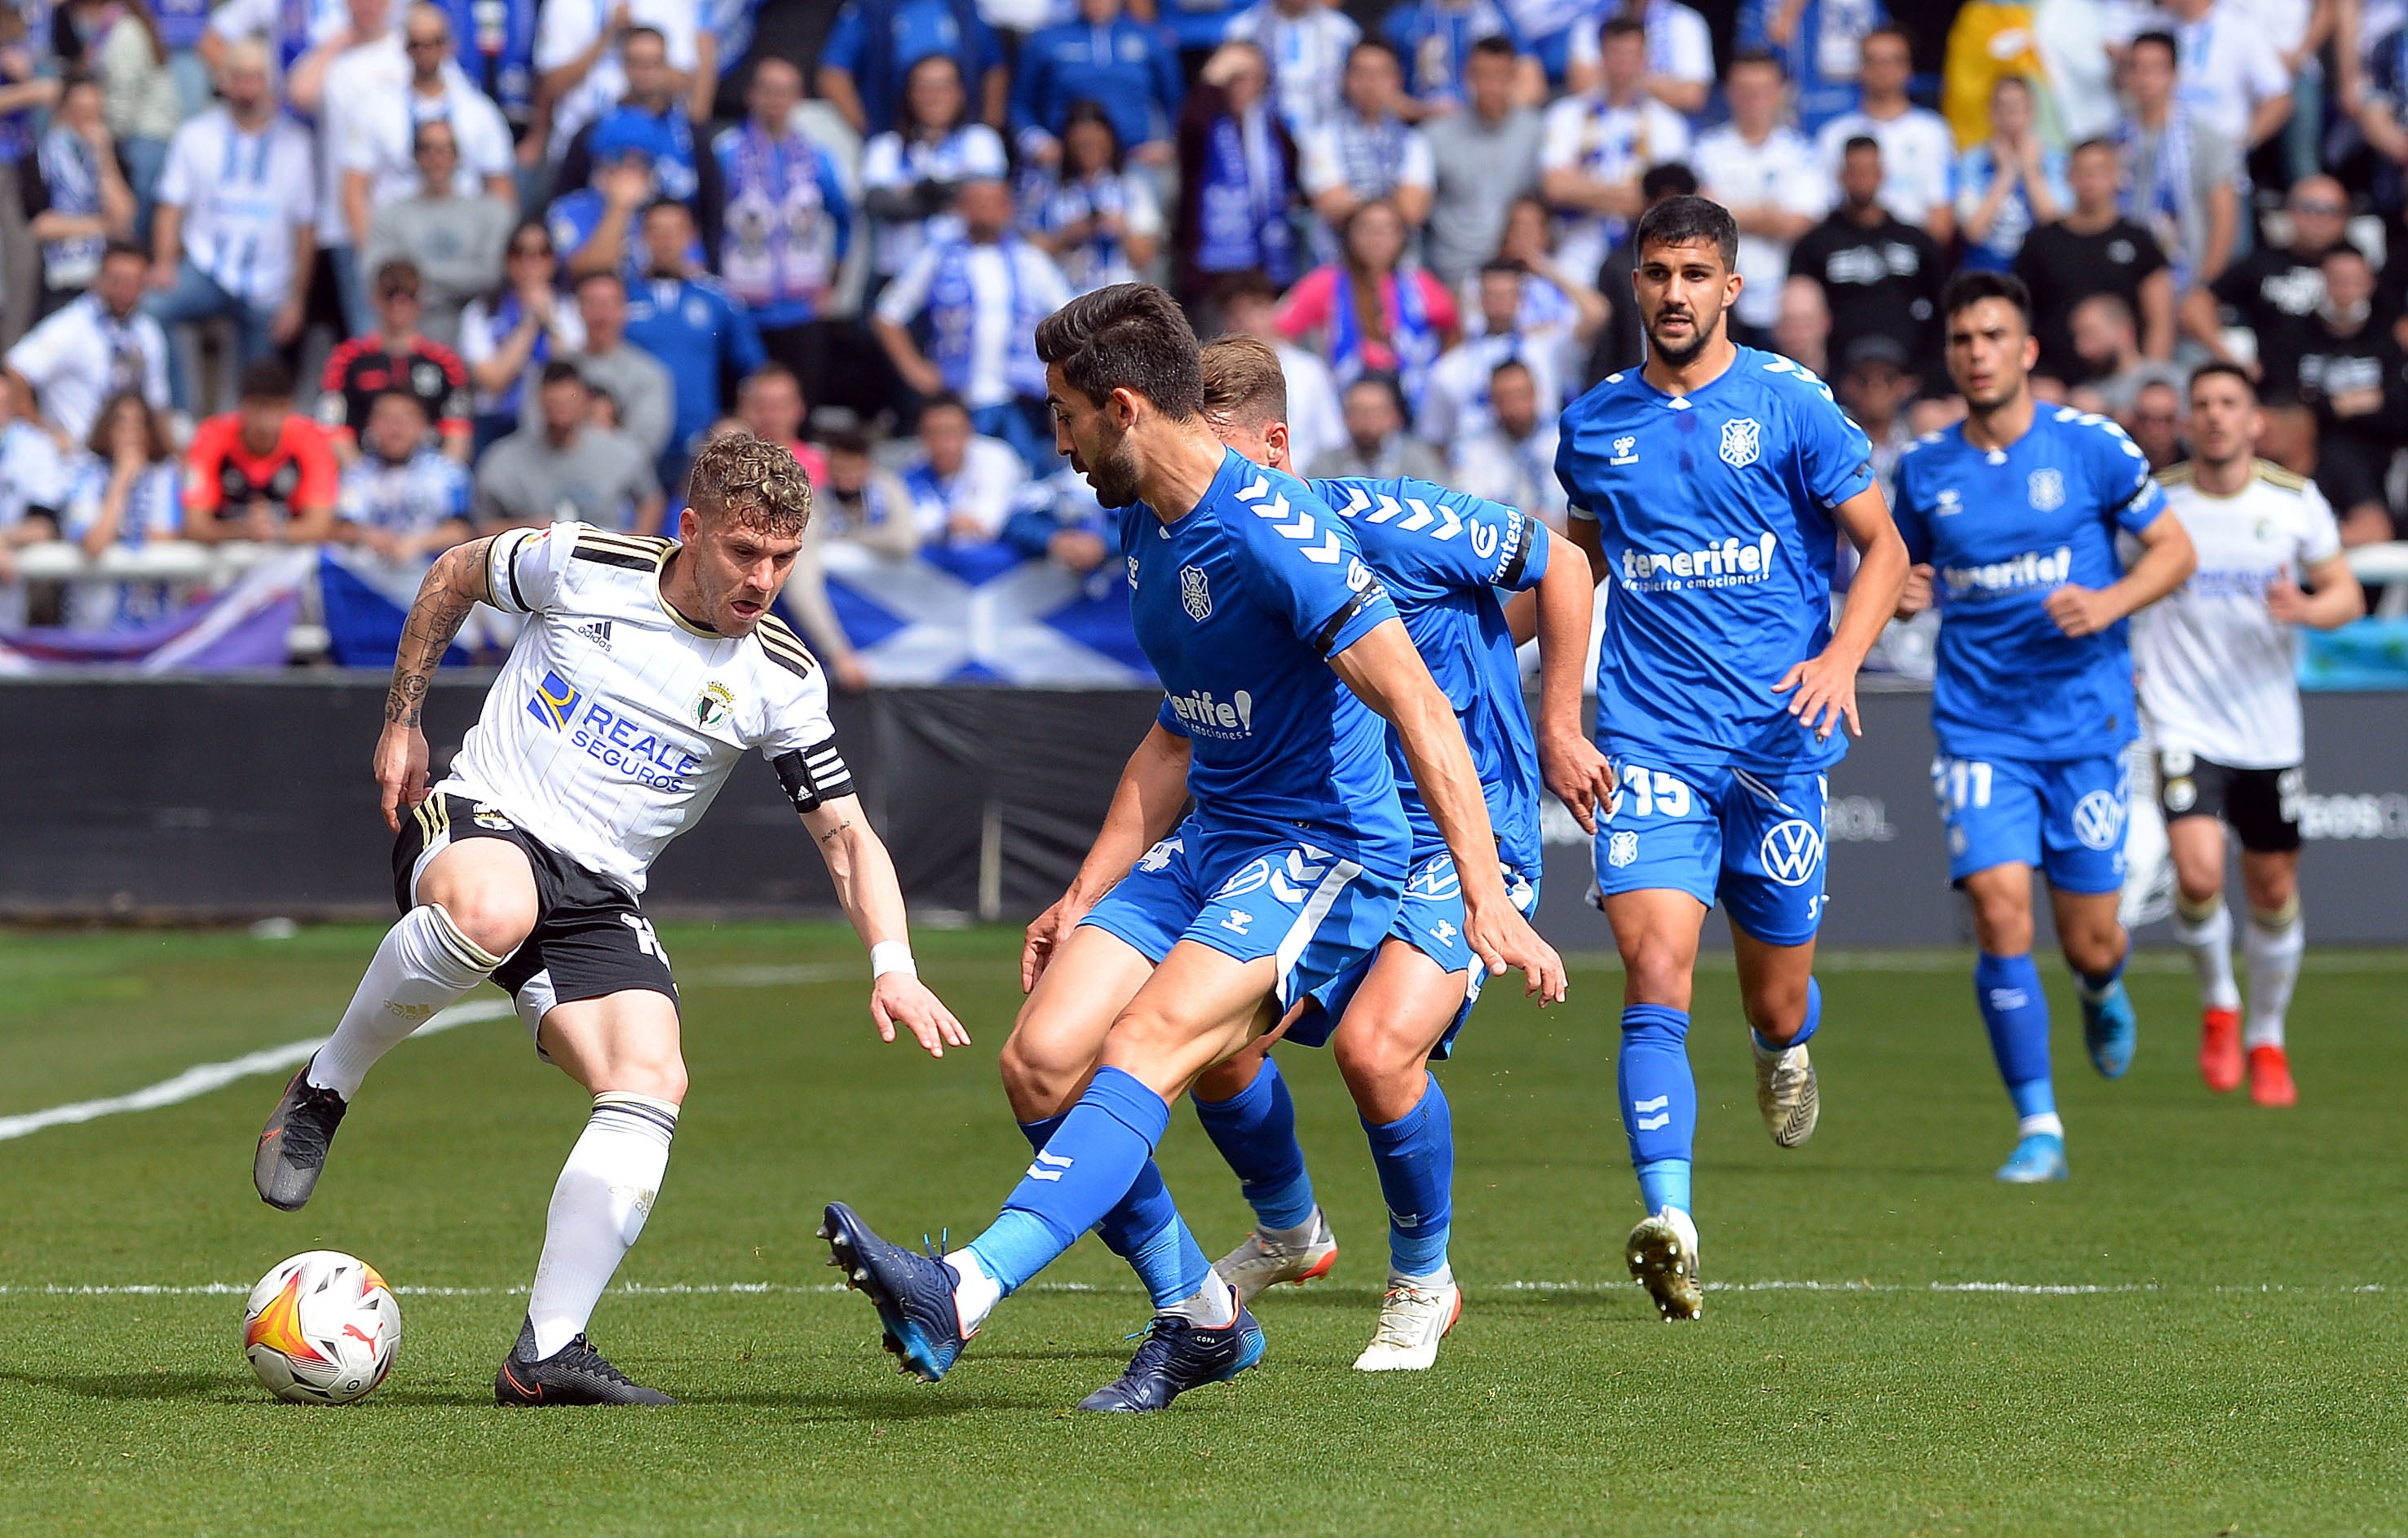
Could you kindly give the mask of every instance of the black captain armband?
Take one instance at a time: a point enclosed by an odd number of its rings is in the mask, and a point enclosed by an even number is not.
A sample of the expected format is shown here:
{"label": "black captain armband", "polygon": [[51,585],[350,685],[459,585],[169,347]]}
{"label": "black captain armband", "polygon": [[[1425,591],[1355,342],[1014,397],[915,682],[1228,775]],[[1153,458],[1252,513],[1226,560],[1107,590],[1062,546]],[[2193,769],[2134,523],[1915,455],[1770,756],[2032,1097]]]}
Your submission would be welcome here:
{"label": "black captain armband", "polygon": [[832,737],[814,745],[782,754],[771,762],[797,812],[812,812],[827,800],[854,795],[854,785]]}

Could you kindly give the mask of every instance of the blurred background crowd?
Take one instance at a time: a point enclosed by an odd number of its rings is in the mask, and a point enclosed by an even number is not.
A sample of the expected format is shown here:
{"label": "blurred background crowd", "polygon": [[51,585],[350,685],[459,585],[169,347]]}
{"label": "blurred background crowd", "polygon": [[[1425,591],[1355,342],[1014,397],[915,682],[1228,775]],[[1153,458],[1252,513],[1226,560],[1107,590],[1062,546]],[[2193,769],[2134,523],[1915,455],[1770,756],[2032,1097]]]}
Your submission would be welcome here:
{"label": "blurred background crowd", "polygon": [[694,450],[730,423],[794,447],[818,491],[811,550],[788,601],[840,684],[871,679],[823,563],[936,561],[966,581],[1042,567],[1100,598],[1117,564],[1117,527],[1054,454],[1032,327],[1074,293],[1139,277],[1169,285],[1205,335],[1241,330],[1273,341],[1287,366],[1296,460],[1311,474],[1422,475],[1561,519],[1553,459],[1560,406],[1641,355],[1626,237],[1652,200],[1696,190],[1732,208],[1742,234],[1735,333],[1827,376],[1888,467],[1913,435],[1953,419],[1934,301],[1958,268],[2016,271],[2035,295],[2046,395],[2118,419],[2156,464],[2182,458],[2186,369],[2213,357],[2242,362],[2271,410],[2265,454],[2319,481],[2354,544],[2392,540],[2408,486],[2394,453],[2408,420],[2408,262],[2394,264],[2408,163],[2408,4],[2401,0],[1977,0],[1886,11],[1879,0],[0,0],[0,638],[165,626],[229,569],[125,555],[179,543],[251,551],[320,545],[403,597],[433,553],[480,531],[565,518],[661,532]]}

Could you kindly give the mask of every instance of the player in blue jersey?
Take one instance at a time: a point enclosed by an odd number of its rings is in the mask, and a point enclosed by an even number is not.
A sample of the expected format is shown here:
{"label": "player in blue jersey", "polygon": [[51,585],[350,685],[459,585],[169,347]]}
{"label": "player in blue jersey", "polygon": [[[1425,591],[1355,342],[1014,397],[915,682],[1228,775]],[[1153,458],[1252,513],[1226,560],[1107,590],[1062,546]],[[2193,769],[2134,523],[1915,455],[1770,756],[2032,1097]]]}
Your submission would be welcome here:
{"label": "player in blue jersey", "polygon": [[[1801,1144],[1815,1126],[1819,1093],[1807,1044],[1821,1023],[1821,995],[1811,970],[1823,900],[1826,772],[1858,729],[1854,678],[1904,583],[1907,556],[1871,473],[1869,443],[1815,377],[1786,359],[1732,343],[1725,319],[1741,290],[1733,218],[1720,205],[1687,195],[1651,208],[1634,234],[1633,295],[1651,346],[1644,368],[1611,376],[1564,411],[1556,470],[1570,496],[1572,535],[1612,582],[1598,662],[1597,735],[1617,779],[1617,796],[1594,841],[1597,892],[1627,968],[1618,1079],[1622,1114],[1647,1216],[1630,1233],[1625,1258],[1668,1321],[1698,1315],[1698,1236],[1689,1207],[1696,1094],[1684,1046],[1702,916],[1719,899],[1728,913],[1745,1015],[1754,1032],[1760,1112],[1777,1144]],[[1836,632],[1830,615],[1832,566],[1842,532],[1863,554]]]}
{"label": "player in blue jersey", "polygon": [[[2011,1183],[2065,1179],[2068,1170],[2050,1072],[2048,1007],[2032,956],[2032,872],[2046,875],[2060,947],[2078,978],[2086,1042],[2097,1071],[2113,1080],[2129,1068],[2137,1028],[2121,975],[2130,942],[2117,917],[2126,824],[2126,750],[2138,732],[2127,617],[2180,586],[2196,565],[2191,540],[2167,505],[2142,451],[2105,417],[2036,405],[2028,379],[2038,354],[2027,289],[2011,275],[1962,274],[1942,295],[1948,367],[1970,412],[1962,424],[1916,440],[1899,463],[1897,519],[1916,566],[1898,611],[1904,617],[1938,602],[1942,618],[1933,700],[1934,784],[1948,839],[1951,881],[1971,899],[1978,940],[1975,997],[2019,1119],[2017,1146],[1997,1175]],[[2143,552],[2128,571],[2115,549],[2119,533],[2135,537]]]}
{"label": "player in blue jersey", "polygon": [[[1541,643],[1550,777],[1584,812],[1611,793],[1603,760],[1581,730],[1580,696],[1591,616],[1591,582],[1584,559],[1521,511],[1419,481],[1313,481],[1312,489],[1352,530],[1460,722],[1484,785],[1506,887],[1526,913],[1535,909],[1540,879],[1539,750],[1524,701],[1518,658],[1498,597],[1500,590],[1532,592]],[[1445,1058],[1478,998],[1484,972],[1463,939],[1464,905],[1453,857],[1421,800],[1393,733],[1388,752],[1414,842],[1398,914],[1377,951],[1297,1005],[1281,1042],[1329,1046],[1364,1125],[1390,1215],[1388,1279],[1372,1341],[1354,1364],[1363,1371],[1426,1370],[1463,1303],[1448,1258],[1454,1152],[1449,1104],[1427,1063]],[[1257,1217],[1254,1231],[1214,1268],[1249,1304],[1265,1287],[1325,1275],[1338,1254],[1297,1142],[1293,1101],[1267,1040],[1201,1076],[1193,1092],[1200,1120],[1240,1179]],[[1219,438],[1252,462],[1289,472],[1285,381],[1277,353],[1254,338],[1231,336],[1208,345],[1202,354],[1204,412]],[[1040,1040],[1026,1027],[1005,1050],[1007,1076],[1039,1062],[1054,1086],[1071,1086],[1101,1040]],[[1120,805],[1175,806],[1183,760],[1167,756],[1152,766],[1164,783]],[[1073,895],[1031,926],[1032,946],[1046,944],[1082,910]],[[1014,1102],[1043,1106],[1046,1083],[1015,1084]],[[1146,829],[1126,840],[1132,846],[1168,829]]]}
{"label": "player in blue jersey", "polygon": [[[965,1249],[936,1260],[882,1242],[843,1202],[830,1204],[822,1231],[852,1284],[868,1293],[905,1371],[940,1379],[987,1313],[1092,1228],[1139,1269],[1158,1311],[1126,1373],[1082,1403],[1096,1410],[1157,1410],[1189,1387],[1229,1378],[1260,1359],[1263,1335],[1228,1285],[1213,1273],[1167,1194],[1151,1157],[1174,1100],[1205,1071],[1274,1028],[1293,1004],[1352,968],[1389,930],[1409,870],[1410,836],[1388,765],[1382,716],[1395,726],[1416,783],[1463,870],[1464,931],[1489,973],[1518,965],[1543,999],[1563,997],[1562,963],[1531,929],[1504,887],[1480,779],[1454,714],[1348,529],[1293,478],[1251,465],[1223,446],[1202,416],[1197,344],[1179,309],[1158,287],[1126,283],[1078,297],[1037,328],[1059,445],[1122,520],[1135,630],[1168,693],[1157,724],[1139,748],[1077,888],[1092,903],[1082,921],[1032,945],[1020,1030],[1035,1040],[1101,1039],[1101,1054],[1074,1065],[1058,1115],[1018,1105],[1037,1157],[996,1221]],[[1148,766],[1185,755],[1184,783]],[[1196,812],[1167,839],[1184,797]]]}

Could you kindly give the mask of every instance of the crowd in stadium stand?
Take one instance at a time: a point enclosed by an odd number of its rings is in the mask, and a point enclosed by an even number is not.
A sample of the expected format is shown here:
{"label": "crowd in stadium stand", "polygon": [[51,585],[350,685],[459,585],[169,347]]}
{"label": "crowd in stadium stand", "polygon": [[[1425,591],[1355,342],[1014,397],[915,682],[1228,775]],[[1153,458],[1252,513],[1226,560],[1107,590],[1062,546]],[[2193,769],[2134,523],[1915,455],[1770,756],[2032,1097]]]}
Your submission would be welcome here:
{"label": "crowd in stadium stand", "polygon": [[[1562,518],[1553,424],[1564,402],[1641,356],[1627,237],[1650,201],[1694,189],[1730,206],[1742,231],[1734,333],[1825,374],[1889,466],[1913,435],[1953,418],[1934,301],[1955,270],[2013,270],[2035,295],[2046,396],[2118,419],[2157,463],[2180,458],[2186,370],[2212,357],[2242,360],[2272,410],[2266,454],[2318,479],[2354,543],[2390,539],[2401,510],[2392,458],[2408,421],[2408,262],[2391,264],[2408,168],[2408,8],[2393,0],[2058,0],[1964,5],[1924,72],[1879,0],[1742,0],[1723,32],[1673,0],[845,0],[810,58],[753,46],[758,0],[0,0],[0,625],[142,625],[178,597],[154,583],[17,584],[10,552],[42,540],[347,542],[405,566],[480,530],[567,518],[660,531],[695,449],[730,423],[792,446],[819,491],[813,537],[901,557],[927,545],[994,544],[1085,574],[1116,560],[1117,527],[1054,453],[1032,327],[1073,294],[1137,278],[1169,285],[1199,329],[1261,334],[1287,363],[1296,460],[1308,473],[1426,476]],[[866,681],[810,564],[792,602],[840,683]]]}

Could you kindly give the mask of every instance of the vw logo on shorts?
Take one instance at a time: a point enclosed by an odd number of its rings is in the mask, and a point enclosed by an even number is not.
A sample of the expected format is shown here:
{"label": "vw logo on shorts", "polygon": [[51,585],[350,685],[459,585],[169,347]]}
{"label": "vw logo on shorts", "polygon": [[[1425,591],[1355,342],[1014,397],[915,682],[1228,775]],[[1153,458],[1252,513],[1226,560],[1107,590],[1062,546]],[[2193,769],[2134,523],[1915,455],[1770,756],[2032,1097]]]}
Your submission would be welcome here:
{"label": "vw logo on shorts", "polygon": [[1823,855],[1824,841],[1820,831],[1803,819],[1790,818],[1774,825],[1765,833],[1758,851],[1767,874],[1782,885],[1794,887],[1805,884],[1817,871]]}
{"label": "vw logo on shorts", "polygon": [[1268,882],[1272,873],[1272,865],[1268,857],[1258,857],[1232,876],[1214,895],[1214,900],[1230,898],[1246,895],[1258,889]]}
{"label": "vw logo on shorts", "polygon": [[1415,871],[1407,884],[1408,892],[1429,900],[1444,900],[1457,896],[1460,891],[1460,878],[1450,854],[1435,856]]}
{"label": "vw logo on shorts", "polygon": [[2123,827],[2125,810],[2121,796],[2103,790],[2097,790],[2085,795],[2074,808],[2071,818],[2072,830],[2083,846],[2096,851],[2106,851],[2116,845]]}

